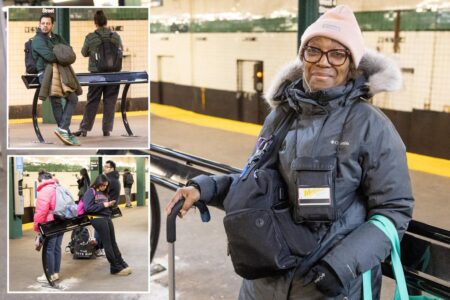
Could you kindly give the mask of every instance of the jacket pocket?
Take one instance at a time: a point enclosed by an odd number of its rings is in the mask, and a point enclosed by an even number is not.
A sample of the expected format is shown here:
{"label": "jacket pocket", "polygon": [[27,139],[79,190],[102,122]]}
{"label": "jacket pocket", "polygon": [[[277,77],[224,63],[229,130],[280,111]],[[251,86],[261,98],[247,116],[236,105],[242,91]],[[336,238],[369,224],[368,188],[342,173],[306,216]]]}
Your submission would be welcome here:
{"label": "jacket pocket", "polygon": [[287,245],[291,253],[296,256],[303,257],[308,255],[314,250],[318,247],[318,242],[319,238],[316,233],[311,232],[307,225],[301,224],[295,224],[292,218],[290,208],[285,208],[278,210],[274,210],[274,215],[277,223]]}
{"label": "jacket pocket", "polygon": [[254,279],[266,277],[284,273],[288,269],[295,267],[298,263],[299,258],[291,254],[287,243],[272,210],[270,209],[243,209],[229,214],[225,216],[224,221],[225,230],[228,238],[228,246],[234,268],[237,274],[247,279]]}

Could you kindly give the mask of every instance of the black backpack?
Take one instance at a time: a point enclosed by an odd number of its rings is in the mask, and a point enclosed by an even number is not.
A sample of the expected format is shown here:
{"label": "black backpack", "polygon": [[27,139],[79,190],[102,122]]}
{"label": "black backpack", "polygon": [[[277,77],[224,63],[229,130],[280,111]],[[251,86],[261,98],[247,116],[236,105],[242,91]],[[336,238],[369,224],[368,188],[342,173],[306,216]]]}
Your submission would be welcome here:
{"label": "black backpack", "polygon": [[101,40],[101,44],[98,46],[96,55],[97,63],[97,68],[99,72],[119,72],[122,67],[122,58],[123,56],[122,49],[112,42],[112,37],[113,33],[111,31],[109,38],[103,38],[97,31],[95,32]]}
{"label": "black backpack", "polygon": [[73,255],[73,259],[89,259],[93,257],[95,250],[95,242],[91,241],[90,236],[89,230],[85,227],[81,228],[77,228],[73,230],[71,235],[71,239],[69,243],[66,248],[68,248]]}
{"label": "black backpack", "polygon": [[134,181],[133,177],[131,173],[128,173],[126,177],[126,183],[127,185],[131,185],[135,182]]}
{"label": "black backpack", "polygon": [[36,64],[36,60],[33,58],[32,53],[32,42],[33,38],[30,38],[24,45],[25,59],[26,73],[29,74],[36,74],[38,73]]}

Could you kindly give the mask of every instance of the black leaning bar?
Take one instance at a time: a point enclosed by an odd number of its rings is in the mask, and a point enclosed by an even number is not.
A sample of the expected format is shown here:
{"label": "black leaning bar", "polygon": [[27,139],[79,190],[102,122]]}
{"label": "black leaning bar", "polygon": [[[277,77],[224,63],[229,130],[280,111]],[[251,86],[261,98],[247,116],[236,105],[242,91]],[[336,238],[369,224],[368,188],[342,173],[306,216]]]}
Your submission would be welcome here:
{"label": "black leaning bar", "polygon": [[179,184],[172,181],[166,179],[160,176],[156,175],[152,174],[154,175],[150,175],[151,184],[152,183],[153,183],[157,184],[174,191],[178,189],[179,187],[183,187],[184,186],[183,184]]}
{"label": "black leaning bar", "polygon": [[192,155],[184,153],[168,148],[154,144],[150,144],[150,151],[153,151],[157,153],[162,154],[166,156],[186,161],[186,164],[194,164],[199,166],[208,168],[212,170],[227,174],[234,173],[240,173],[241,171],[240,169],[223,164]]}
{"label": "black leaning bar", "polygon": [[[104,86],[125,84],[121,100],[121,113],[124,126],[127,132],[128,136],[134,136],[129,124],[127,117],[126,110],[127,93],[131,84],[148,83],[148,74],[144,70],[139,72],[123,72],[101,73],[80,73],[76,74],[81,86]],[[22,79],[27,89],[37,89],[33,98],[32,113],[33,126],[37,137],[40,143],[46,143],[40,131],[37,116],[38,97],[40,89],[40,84],[38,80],[38,75],[34,74],[29,75],[23,75]]]}
{"label": "black leaning bar", "polygon": [[55,284],[51,279],[50,274],[48,274],[47,261],[47,255],[46,255],[48,244],[48,239],[46,238],[45,237],[43,241],[42,254],[42,263],[45,276],[50,286],[54,287],[55,285]]}
{"label": "black leaning bar", "polygon": [[408,232],[414,233],[422,236],[427,237],[440,242],[450,245],[450,231],[423,223],[418,221],[412,220],[411,221],[408,227]]}
{"label": "black leaning bar", "polygon": [[40,143],[45,143],[45,141],[41,134],[39,127],[37,116],[37,112],[38,96],[40,91],[40,87],[38,87],[35,92],[32,105],[32,118],[34,130],[37,137]]}
{"label": "black leaning bar", "polygon": [[[403,266],[404,273],[407,286],[411,287],[416,289],[444,299],[450,299],[450,289],[449,284],[441,279],[434,277],[422,272],[417,271],[405,266]],[[395,280],[395,276],[392,270],[391,264],[384,261],[381,265],[382,269],[382,274]]]}
{"label": "black leaning bar", "polygon": [[126,103],[128,90],[130,86],[130,83],[126,83],[128,84],[125,84],[124,89],[122,94],[121,105],[121,112],[123,123],[127,132],[129,136],[133,136],[133,133],[129,125],[129,123],[127,119],[126,108]]}
{"label": "black leaning bar", "polygon": [[150,184],[150,207],[151,217],[150,215],[151,220],[150,235],[150,262],[152,262],[154,256],[156,251],[157,243],[158,245],[161,223],[160,204],[158,195],[156,189],[155,185],[152,181]]}

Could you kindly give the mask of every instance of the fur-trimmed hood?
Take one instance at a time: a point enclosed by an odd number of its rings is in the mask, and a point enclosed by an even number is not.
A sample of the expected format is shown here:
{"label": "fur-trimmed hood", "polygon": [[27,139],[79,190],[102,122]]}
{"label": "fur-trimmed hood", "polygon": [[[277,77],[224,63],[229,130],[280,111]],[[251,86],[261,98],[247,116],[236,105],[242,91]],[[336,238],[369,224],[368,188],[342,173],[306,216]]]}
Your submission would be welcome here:
{"label": "fur-trimmed hood", "polygon": [[[366,49],[365,53],[359,65],[358,69],[367,79],[366,83],[369,89],[369,95],[372,96],[378,93],[386,91],[394,91],[399,90],[402,86],[402,76],[400,68],[394,60],[371,49]],[[279,99],[286,87],[303,76],[303,65],[298,55],[297,58],[286,65],[280,70],[265,93],[264,97],[266,101],[272,109],[278,106],[280,103]]]}

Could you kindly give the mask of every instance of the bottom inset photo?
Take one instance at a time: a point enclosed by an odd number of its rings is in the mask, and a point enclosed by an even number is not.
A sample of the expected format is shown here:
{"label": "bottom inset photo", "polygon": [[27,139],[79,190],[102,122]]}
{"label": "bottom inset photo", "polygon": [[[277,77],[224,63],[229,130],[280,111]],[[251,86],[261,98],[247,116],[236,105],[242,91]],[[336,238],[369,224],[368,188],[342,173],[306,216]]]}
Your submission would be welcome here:
{"label": "bottom inset photo", "polygon": [[149,292],[149,205],[149,156],[8,156],[8,227],[9,231],[8,248],[8,292],[108,292]]}

